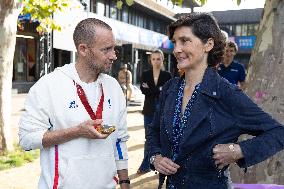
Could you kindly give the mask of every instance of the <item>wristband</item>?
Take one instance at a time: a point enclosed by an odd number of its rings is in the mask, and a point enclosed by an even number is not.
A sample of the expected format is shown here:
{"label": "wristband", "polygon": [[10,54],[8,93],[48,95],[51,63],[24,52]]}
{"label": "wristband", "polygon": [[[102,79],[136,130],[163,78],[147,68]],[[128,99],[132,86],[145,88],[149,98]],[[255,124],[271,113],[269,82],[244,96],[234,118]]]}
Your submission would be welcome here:
{"label": "wristband", "polygon": [[122,183],[129,184],[130,184],[130,179],[129,178],[124,180],[119,180],[119,184],[124,184]]}

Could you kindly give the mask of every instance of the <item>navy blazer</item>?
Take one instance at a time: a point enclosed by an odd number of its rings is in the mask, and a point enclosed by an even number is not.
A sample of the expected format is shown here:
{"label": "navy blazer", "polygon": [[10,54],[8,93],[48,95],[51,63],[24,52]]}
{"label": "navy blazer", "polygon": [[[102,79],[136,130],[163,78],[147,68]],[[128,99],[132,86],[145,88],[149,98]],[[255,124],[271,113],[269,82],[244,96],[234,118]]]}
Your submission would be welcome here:
{"label": "navy blazer", "polygon": [[[153,70],[151,69],[146,71],[145,70],[142,74],[142,78],[141,81],[140,88],[142,92],[145,96],[144,104],[143,108],[142,113],[147,116],[153,116],[155,111],[155,102],[159,100],[158,99],[160,94],[160,92],[163,86],[167,81],[171,79],[171,75],[169,72],[161,70],[159,76],[157,83],[157,85],[155,85],[153,74]],[[146,82],[149,88],[145,88],[141,85]]]}
{"label": "navy blazer", "polygon": [[[244,158],[238,161],[238,165],[243,168],[253,165],[262,161],[284,148],[284,127],[261,109],[246,95],[236,86],[231,84],[226,80],[220,77],[214,69],[207,68],[200,86],[200,90],[194,104],[180,143],[180,153],[175,162],[181,166],[176,174],[171,177],[172,182],[174,182],[178,189],[227,189],[227,178],[223,173],[227,167],[220,171],[216,167],[214,163],[212,148],[217,144],[236,143],[240,134],[248,134],[257,136],[251,139],[239,142]],[[151,156],[159,153],[163,156],[170,158],[172,157],[172,144],[173,120],[175,109],[175,103],[181,78],[174,78],[164,86],[160,96],[160,110],[156,110],[153,122],[149,127],[149,131],[147,134],[147,141]]]}

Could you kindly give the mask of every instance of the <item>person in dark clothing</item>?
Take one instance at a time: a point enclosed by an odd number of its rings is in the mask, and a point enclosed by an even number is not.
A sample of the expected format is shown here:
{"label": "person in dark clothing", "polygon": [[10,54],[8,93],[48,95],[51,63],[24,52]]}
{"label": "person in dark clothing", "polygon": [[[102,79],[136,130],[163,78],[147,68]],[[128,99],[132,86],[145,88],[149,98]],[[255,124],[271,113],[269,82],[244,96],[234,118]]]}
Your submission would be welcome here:
{"label": "person in dark clothing", "polygon": [[234,56],[235,56],[238,50],[238,48],[237,44],[231,41],[230,41],[228,42],[227,42],[225,50],[224,58],[222,62],[218,67],[218,72],[220,76],[226,79],[231,83],[237,85],[242,89],[244,89],[245,84],[245,80],[246,76],[245,69],[243,65],[234,60]]}
{"label": "person in dark clothing", "polygon": [[[152,65],[152,69],[143,72],[142,77],[140,88],[142,92],[145,96],[144,106],[142,112],[144,116],[144,120],[145,134],[146,136],[148,129],[148,125],[152,122],[155,109],[158,109],[158,100],[161,89],[162,91],[162,86],[169,80],[171,79],[171,75],[169,72],[165,71],[162,70],[164,57],[163,52],[160,50],[156,50],[151,53],[150,58],[150,64]],[[146,143],[145,142],[144,151],[144,158],[137,172],[139,174],[145,173],[150,171],[150,165],[147,147]]]}
{"label": "person in dark clothing", "polygon": [[[172,23],[169,27],[169,37],[174,45],[174,54],[177,60],[179,70],[183,71],[183,76],[172,79],[164,85],[159,98],[160,109],[156,110],[153,121],[149,126],[146,138],[149,151],[151,167],[160,173],[159,188],[161,188],[165,180],[167,189],[226,189],[231,188],[227,171],[230,164],[235,163],[244,168],[259,163],[284,148],[284,127],[259,107],[235,85],[231,84],[217,73],[215,67],[222,59],[225,46],[225,40],[214,17],[209,13],[192,13]],[[242,134],[254,135],[254,138],[238,142],[238,137]]]}

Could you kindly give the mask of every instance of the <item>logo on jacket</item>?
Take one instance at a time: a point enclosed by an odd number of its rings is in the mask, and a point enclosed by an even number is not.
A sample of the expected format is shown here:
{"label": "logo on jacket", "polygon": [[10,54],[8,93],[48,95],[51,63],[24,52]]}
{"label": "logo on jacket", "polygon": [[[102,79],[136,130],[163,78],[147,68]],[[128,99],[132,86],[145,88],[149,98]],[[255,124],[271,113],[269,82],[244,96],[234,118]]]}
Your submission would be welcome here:
{"label": "logo on jacket", "polygon": [[77,108],[78,106],[75,101],[71,101],[69,107],[70,108]]}
{"label": "logo on jacket", "polygon": [[111,108],[111,99],[106,100],[108,101],[108,107]]}
{"label": "logo on jacket", "polygon": [[236,69],[230,69],[230,71],[234,72],[238,72],[238,70]]}

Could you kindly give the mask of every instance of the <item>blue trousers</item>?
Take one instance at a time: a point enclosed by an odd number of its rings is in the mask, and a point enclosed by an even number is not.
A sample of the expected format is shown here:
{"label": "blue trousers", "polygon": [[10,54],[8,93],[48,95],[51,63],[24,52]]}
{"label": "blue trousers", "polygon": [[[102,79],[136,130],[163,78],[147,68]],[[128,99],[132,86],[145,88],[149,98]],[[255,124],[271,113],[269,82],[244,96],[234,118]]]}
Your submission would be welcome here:
{"label": "blue trousers", "polygon": [[[147,172],[150,171],[150,158],[148,154],[148,151],[147,144],[145,141],[144,146],[144,158],[139,168],[139,170],[143,172]],[[145,137],[148,131],[149,124],[152,123],[153,117],[154,116],[145,116],[144,114],[144,121],[145,135]]]}
{"label": "blue trousers", "polygon": [[[144,158],[139,168],[139,170],[143,172],[147,172],[150,171],[150,159],[148,151],[147,143],[145,141],[144,148]],[[153,120],[154,115],[148,116],[150,115],[144,115],[144,122],[145,134],[145,138],[146,140],[146,136],[149,131],[148,132],[149,128],[149,124],[151,124]],[[155,110],[159,109],[158,98],[155,102]]]}

